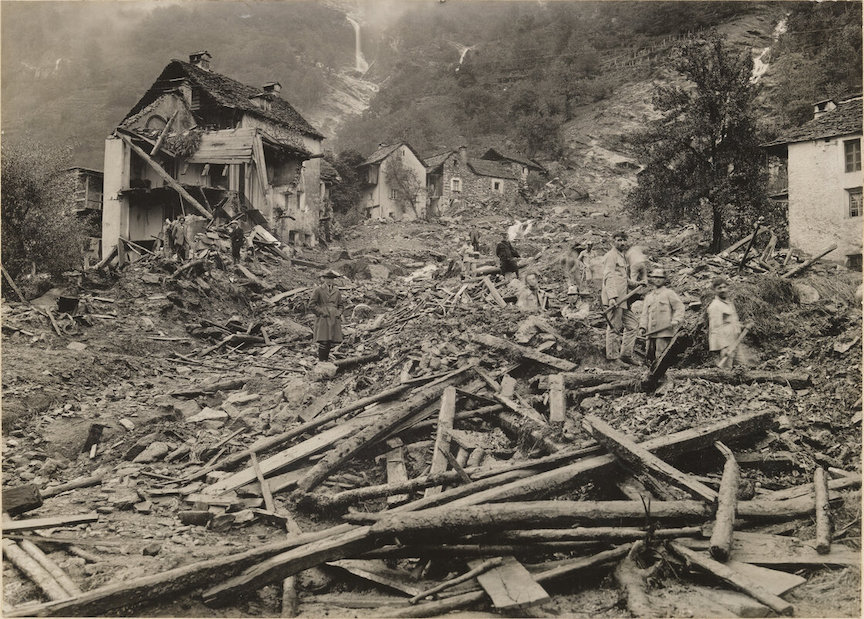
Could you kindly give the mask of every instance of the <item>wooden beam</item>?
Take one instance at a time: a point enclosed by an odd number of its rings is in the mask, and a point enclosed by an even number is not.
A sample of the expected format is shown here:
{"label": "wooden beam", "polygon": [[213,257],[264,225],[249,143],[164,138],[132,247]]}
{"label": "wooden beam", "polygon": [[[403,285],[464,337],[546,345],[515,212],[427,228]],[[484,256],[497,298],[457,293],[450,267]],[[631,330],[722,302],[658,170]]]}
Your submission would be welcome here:
{"label": "wooden beam", "polygon": [[8,521],[3,523],[2,528],[4,533],[28,531],[49,528],[61,527],[96,522],[100,516],[96,513],[91,511],[91,513],[66,516],[45,517],[32,519]]}
{"label": "wooden beam", "polygon": [[[447,469],[448,462],[445,455],[450,446],[450,430],[452,430],[455,413],[456,393],[455,387],[451,386],[445,389],[442,395],[435,441],[429,474],[432,475],[443,472]],[[432,486],[425,490],[424,497],[430,496],[441,493],[443,486]]]}
{"label": "wooden beam", "polygon": [[36,585],[52,600],[65,600],[71,596],[51,574],[34,559],[10,539],[2,539],[3,556],[30,579]]}
{"label": "wooden beam", "polygon": [[819,554],[826,554],[830,552],[831,546],[831,522],[828,481],[825,471],[822,467],[816,467],[814,475],[815,512],[816,524],[816,538],[815,548]]}
{"label": "wooden beam", "polygon": [[468,337],[476,343],[500,350],[517,354],[527,359],[541,363],[562,371],[573,371],[577,367],[574,363],[539,352],[530,348],[513,343],[498,337],[485,334],[473,334]]}
{"label": "wooden beam", "polygon": [[[812,542],[786,536],[744,532],[735,532],[730,558],[735,561],[763,566],[784,565],[807,567],[827,565],[840,566],[860,565],[861,561],[860,552],[836,544],[828,554],[819,554],[813,546]],[[711,543],[707,540],[682,539],[678,541],[691,549],[706,550]],[[741,501],[738,506],[743,508],[749,502]]]}
{"label": "wooden beam", "polygon": [[717,499],[717,493],[713,490],[655,456],[648,450],[640,446],[605,422],[590,414],[584,419],[592,427],[592,433],[596,439],[623,460],[628,466],[633,467],[640,472],[647,472],[657,476],[663,480],[684,490],[696,498],[700,498],[710,503],[714,503]]}
{"label": "wooden beam", "polygon": [[503,298],[488,276],[486,276],[481,279],[489,291],[494,301],[501,307],[506,307],[507,305],[506,301]]}
{"label": "wooden beam", "polygon": [[710,553],[713,558],[724,563],[728,559],[731,550],[737,503],[737,495],[739,487],[739,467],[731,450],[718,441],[715,445],[725,457],[725,464],[718,494],[718,505],[713,529],[710,540]]}
{"label": "wooden beam", "polygon": [[67,593],[70,596],[80,595],[82,592],[78,586],[62,569],[31,541],[25,539],[20,542],[20,548],[29,555],[56,580]]}
{"label": "wooden beam", "polygon": [[[385,454],[387,479],[388,484],[396,484],[403,483],[408,481],[407,469],[405,464],[402,439],[394,438],[387,441],[390,450]],[[394,494],[387,495],[387,502],[389,506],[395,506],[406,502],[410,498],[407,493]]]}
{"label": "wooden beam", "polygon": [[179,110],[174,112],[167,122],[160,133],[157,140],[150,153],[151,157],[155,156],[159,151],[164,141],[167,136],[171,126],[178,115],[179,114]]}
{"label": "wooden beam", "polygon": [[169,174],[142,149],[133,143],[128,136],[118,133],[117,135],[137,154],[171,187],[180,194],[180,196],[190,203],[201,215],[211,220],[213,215],[193,197]]}
{"label": "wooden beam", "polygon": [[563,423],[566,415],[566,403],[564,389],[564,377],[562,373],[551,375],[549,379],[549,411],[550,415],[549,419],[550,423]]}
{"label": "wooden beam", "polygon": [[260,133],[256,130],[253,140],[253,158],[265,204],[269,209],[270,204],[269,185],[262,141]]}
{"label": "wooden beam", "polygon": [[788,279],[804,271],[824,256],[837,248],[837,244],[833,244],[814,257],[800,265],[797,266],[785,273],[781,275],[781,278]]}

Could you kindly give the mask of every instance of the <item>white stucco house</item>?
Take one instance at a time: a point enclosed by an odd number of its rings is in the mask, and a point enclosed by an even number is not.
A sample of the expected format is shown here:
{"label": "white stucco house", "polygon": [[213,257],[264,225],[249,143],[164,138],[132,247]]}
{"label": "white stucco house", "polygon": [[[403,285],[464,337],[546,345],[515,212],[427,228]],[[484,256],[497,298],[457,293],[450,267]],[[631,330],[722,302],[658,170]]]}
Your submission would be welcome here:
{"label": "white stucco house", "polygon": [[859,95],[836,102],[828,100],[814,104],[814,118],[764,146],[774,163],[771,167],[774,171],[786,169],[788,181],[786,192],[780,189],[774,193],[780,199],[788,195],[788,221],[791,246],[813,255],[836,243],[838,248],[827,255],[824,259],[844,263],[851,268],[861,269],[862,250],[862,193],[861,141],[862,135],[862,97]]}
{"label": "white stucco house", "polygon": [[406,141],[394,144],[380,144],[377,150],[364,160],[359,169],[364,182],[361,192],[361,204],[369,218],[381,220],[408,221],[425,217],[427,197],[425,164],[415,150]]}

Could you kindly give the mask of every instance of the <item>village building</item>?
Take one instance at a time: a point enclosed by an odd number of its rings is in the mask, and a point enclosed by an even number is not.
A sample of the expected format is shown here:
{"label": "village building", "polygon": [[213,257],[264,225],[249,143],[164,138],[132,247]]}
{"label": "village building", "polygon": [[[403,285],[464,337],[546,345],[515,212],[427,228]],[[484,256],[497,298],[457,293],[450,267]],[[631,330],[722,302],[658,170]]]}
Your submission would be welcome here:
{"label": "village building", "polygon": [[467,207],[473,207],[495,201],[508,206],[514,206],[519,193],[521,171],[515,171],[512,162],[469,157],[465,146],[458,149],[435,154],[426,157],[427,191],[430,197],[430,208],[433,212],[445,213],[452,209]]}
{"label": "village building", "polygon": [[426,173],[425,164],[415,150],[406,141],[394,144],[380,144],[377,150],[364,160],[359,169],[363,185],[361,189],[361,205],[369,218],[381,220],[408,221],[426,217],[427,202]]}
{"label": "village building", "polygon": [[776,200],[788,199],[788,217],[790,245],[814,256],[834,243],[838,247],[824,259],[844,263],[851,268],[861,270],[862,250],[862,170],[861,166],[862,98],[858,96],[837,102],[827,100],[814,104],[814,118],[764,146],[769,156],[769,171],[772,176],[768,190]]}
{"label": "village building", "polygon": [[101,229],[104,175],[101,171],[83,167],[74,167],[67,170],[75,175],[76,187],[73,197],[73,208],[76,215],[83,224],[86,237],[84,251],[86,260],[98,260],[100,255],[101,239]]}
{"label": "village building", "polygon": [[280,241],[308,245],[315,244],[321,195],[319,168],[323,136],[280,96],[281,86],[277,81],[259,87],[249,86],[211,70],[211,56],[207,51],[191,54],[188,61],[172,60],[106,141],[102,245],[103,255],[115,248],[120,237],[149,248],[160,235],[165,221],[186,214],[231,218],[246,212],[240,221],[265,225]]}
{"label": "village building", "polygon": [[547,171],[544,167],[535,161],[519,154],[508,151],[502,149],[490,148],[480,158],[486,160],[498,161],[505,165],[509,165],[521,183],[526,186],[532,174],[537,175],[546,175]]}

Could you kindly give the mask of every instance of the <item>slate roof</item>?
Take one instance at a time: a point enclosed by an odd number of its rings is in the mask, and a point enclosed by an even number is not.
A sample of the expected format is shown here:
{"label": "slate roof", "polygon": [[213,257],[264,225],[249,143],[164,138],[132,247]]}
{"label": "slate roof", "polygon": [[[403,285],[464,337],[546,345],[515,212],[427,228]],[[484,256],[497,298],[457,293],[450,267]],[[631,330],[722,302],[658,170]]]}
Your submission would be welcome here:
{"label": "slate roof", "polygon": [[546,171],[541,165],[530,159],[521,155],[501,149],[494,148],[490,148],[482,155],[481,159],[488,160],[498,160],[502,159],[516,162],[533,169],[540,171]]}
{"label": "slate roof", "polygon": [[494,161],[482,159],[469,159],[468,166],[474,173],[480,176],[485,176],[506,179],[517,179],[509,166],[503,164],[498,161]]}
{"label": "slate roof", "polygon": [[407,147],[424,166],[426,165],[424,161],[411,145],[406,142],[398,142],[400,143],[379,145],[378,149],[366,158],[361,165],[362,166],[377,164],[384,160],[403,145]]}
{"label": "slate roof", "polygon": [[430,173],[437,168],[450,156],[454,154],[455,151],[449,150],[443,152],[426,156],[423,159],[426,165],[426,169],[427,173]]}
{"label": "slate roof", "polygon": [[269,110],[259,108],[249,98],[264,92],[259,88],[247,85],[215,72],[202,69],[185,61],[173,59],[165,68],[150,89],[126,116],[123,121],[136,114],[159,97],[164,91],[159,83],[185,76],[195,85],[203,90],[220,105],[243,111],[268,120],[300,133],[324,139],[323,135],[304,119],[300,113],[284,99],[274,96]]}
{"label": "slate roof", "polygon": [[858,134],[862,133],[862,99],[858,98],[839,103],[836,109],[826,112],[817,118],[811,120],[796,128],[792,129],[780,138],[763,145],[764,147],[829,138],[839,136]]}

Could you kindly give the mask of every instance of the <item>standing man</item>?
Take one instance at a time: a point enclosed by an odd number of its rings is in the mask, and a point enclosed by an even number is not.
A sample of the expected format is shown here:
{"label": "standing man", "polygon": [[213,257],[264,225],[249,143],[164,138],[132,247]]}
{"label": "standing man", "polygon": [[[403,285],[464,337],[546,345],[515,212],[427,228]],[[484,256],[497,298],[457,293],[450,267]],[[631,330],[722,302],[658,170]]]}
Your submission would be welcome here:
{"label": "standing man", "polygon": [[514,277],[519,278],[519,273],[517,259],[521,256],[513,246],[509,240],[506,228],[502,234],[502,240],[496,245],[496,254],[500,262],[500,270],[506,281]]}
{"label": "standing man", "polygon": [[605,254],[603,262],[603,275],[601,293],[601,301],[606,308],[605,312],[608,320],[606,335],[606,358],[613,361],[618,360],[628,364],[636,364],[632,358],[638,322],[623,300],[627,295],[630,282],[628,277],[629,266],[624,253],[628,246],[628,238],[626,232],[620,231],[613,234],[613,247]]}
{"label": "standing man", "polygon": [[231,246],[232,256],[235,264],[240,262],[241,250],[245,241],[245,235],[238,221],[233,221],[229,235]]}
{"label": "standing man", "polygon": [[[707,308],[709,328],[709,350],[719,352],[719,361],[723,359],[731,347],[735,345],[741,332],[741,327],[735,306],[728,297],[728,283],[724,278],[719,277],[714,280],[712,287],[715,297]],[[724,363],[725,367],[731,367],[735,365],[736,360],[740,362],[741,356],[737,348],[729,354],[729,359]]]}
{"label": "standing man", "polygon": [[477,229],[475,228],[471,230],[469,238],[472,247],[475,252],[480,252],[480,235]]}
{"label": "standing man", "polygon": [[318,355],[319,361],[327,361],[332,347],[342,341],[341,315],[344,308],[341,293],[335,284],[335,279],[341,276],[333,270],[327,270],[322,276],[322,284],[314,289],[310,301],[311,308],[317,317],[314,328],[314,339],[318,344]]}
{"label": "standing man", "polygon": [[653,289],[645,296],[639,331],[641,335],[646,337],[646,359],[650,364],[665,351],[677,331],[683,317],[684,306],[678,295],[666,286],[667,275],[664,269],[656,268],[651,271],[648,276],[649,283]]}

